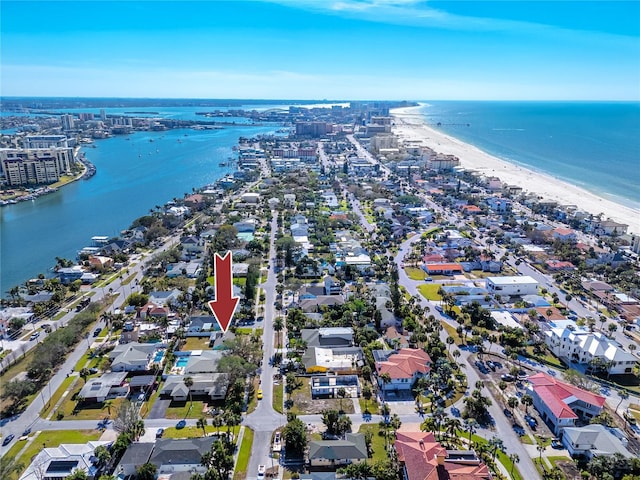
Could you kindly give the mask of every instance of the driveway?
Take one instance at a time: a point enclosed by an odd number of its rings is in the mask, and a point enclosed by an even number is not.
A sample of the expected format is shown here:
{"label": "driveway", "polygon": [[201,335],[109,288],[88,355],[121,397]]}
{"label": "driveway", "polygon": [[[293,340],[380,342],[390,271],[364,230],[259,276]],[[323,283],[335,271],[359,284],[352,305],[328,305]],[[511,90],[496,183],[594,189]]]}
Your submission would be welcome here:
{"label": "driveway", "polygon": [[154,403],[147,417],[149,419],[164,419],[165,417],[166,411],[169,406],[171,402],[171,399],[163,399],[158,397]]}

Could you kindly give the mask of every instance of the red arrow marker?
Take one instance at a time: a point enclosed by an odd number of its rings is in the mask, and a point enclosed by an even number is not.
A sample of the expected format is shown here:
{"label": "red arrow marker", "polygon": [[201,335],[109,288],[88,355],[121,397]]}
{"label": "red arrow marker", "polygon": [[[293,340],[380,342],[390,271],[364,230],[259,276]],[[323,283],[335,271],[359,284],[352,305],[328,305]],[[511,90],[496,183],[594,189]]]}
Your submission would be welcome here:
{"label": "red arrow marker", "polygon": [[233,281],[232,272],[232,254],[229,250],[223,258],[216,252],[214,258],[215,264],[214,268],[215,274],[215,300],[207,302],[223,332],[226,333],[233,315],[238,305],[239,298],[232,296]]}

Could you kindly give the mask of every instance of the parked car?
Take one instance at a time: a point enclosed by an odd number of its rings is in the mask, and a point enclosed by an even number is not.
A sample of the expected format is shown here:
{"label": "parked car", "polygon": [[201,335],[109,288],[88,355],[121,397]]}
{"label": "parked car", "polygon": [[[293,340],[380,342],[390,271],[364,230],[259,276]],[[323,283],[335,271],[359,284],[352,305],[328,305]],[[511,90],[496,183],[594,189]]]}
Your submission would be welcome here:
{"label": "parked car", "polygon": [[258,389],[257,392],[257,397],[255,397],[259,400],[262,400],[263,396],[263,392],[262,389]]}
{"label": "parked car", "polygon": [[496,371],[496,365],[490,359],[488,362],[487,360],[487,365],[492,371]]}
{"label": "parked car", "polygon": [[156,438],[161,438],[164,434],[164,428],[158,428],[156,432]]}
{"label": "parked car", "polygon": [[265,465],[259,465],[258,468],[258,472],[257,477],[259,480],[264,478],[265,476],[266,469]]}
{"label": "parked car", "polygon": [[637,422],[635,417],[632,414],[625,412],[623,414],[624,419],[631,425],[636,425]]}
{"label": "parked car", "polygon": [[181,420],[176,424],[176,428],[179,429],[185,428],[186,424],[186,422],[185,420]]}
{"label": "parked car", "polygon": [[42,324],[41,327],[46,333],[50,333],[52,330],[52,328],[50,324]]}
{"label": "parked car", "polygon": [[93,337],[97,337],[100,333],[101,332],[101,328],[96,328],[93,333]]}
{"label": "parked car", "polygon": [[10,434],[4,438],[2,444],[4,446],[8,445],[15,437],[15,435],[14,434]]}
{"label": "parked car", "polygon": [[30,341],[32,341],[38,338],[40,334],[39,332],[34,332],[30,337]]}
{"label": "parked car", "polygon": [[508,418],[512,418],[513,415],[509,409],[505,408],[503,411],[504,415]]}
{"label": "parked car", "polygon": [[561,442],[557,439],[553,439],[551,443],[551,447],[555,449],[563,449],[564,447]]}
{"label": "parked car", "polygon": [[507,382],[511,382],[515,380],[515,379],[512,375],[508,374],[502,374],[500,378],[502,378],[500,379]]}

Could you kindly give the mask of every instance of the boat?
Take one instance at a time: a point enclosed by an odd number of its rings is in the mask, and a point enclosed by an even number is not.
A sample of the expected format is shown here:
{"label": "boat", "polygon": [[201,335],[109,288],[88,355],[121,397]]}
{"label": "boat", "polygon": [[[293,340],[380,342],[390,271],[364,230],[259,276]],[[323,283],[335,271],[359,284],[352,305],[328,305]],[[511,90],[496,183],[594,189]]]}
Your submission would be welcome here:
{"label": "boat", "polygon": [[225,162],[221,162],[217,165],[222,166],[227,166],[227,163]]}

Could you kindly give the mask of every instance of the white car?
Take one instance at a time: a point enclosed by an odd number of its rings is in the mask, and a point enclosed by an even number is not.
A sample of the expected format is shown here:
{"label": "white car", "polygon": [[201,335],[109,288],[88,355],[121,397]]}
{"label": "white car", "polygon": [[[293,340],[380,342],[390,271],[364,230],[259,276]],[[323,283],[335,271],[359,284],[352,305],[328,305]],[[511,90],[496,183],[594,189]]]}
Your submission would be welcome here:
{"label": "white car", "polygon": [[259,465],[258,468],[258,473],[257,478],[259,479],[263,479],[265,475],[266,469],[265,465]]}

